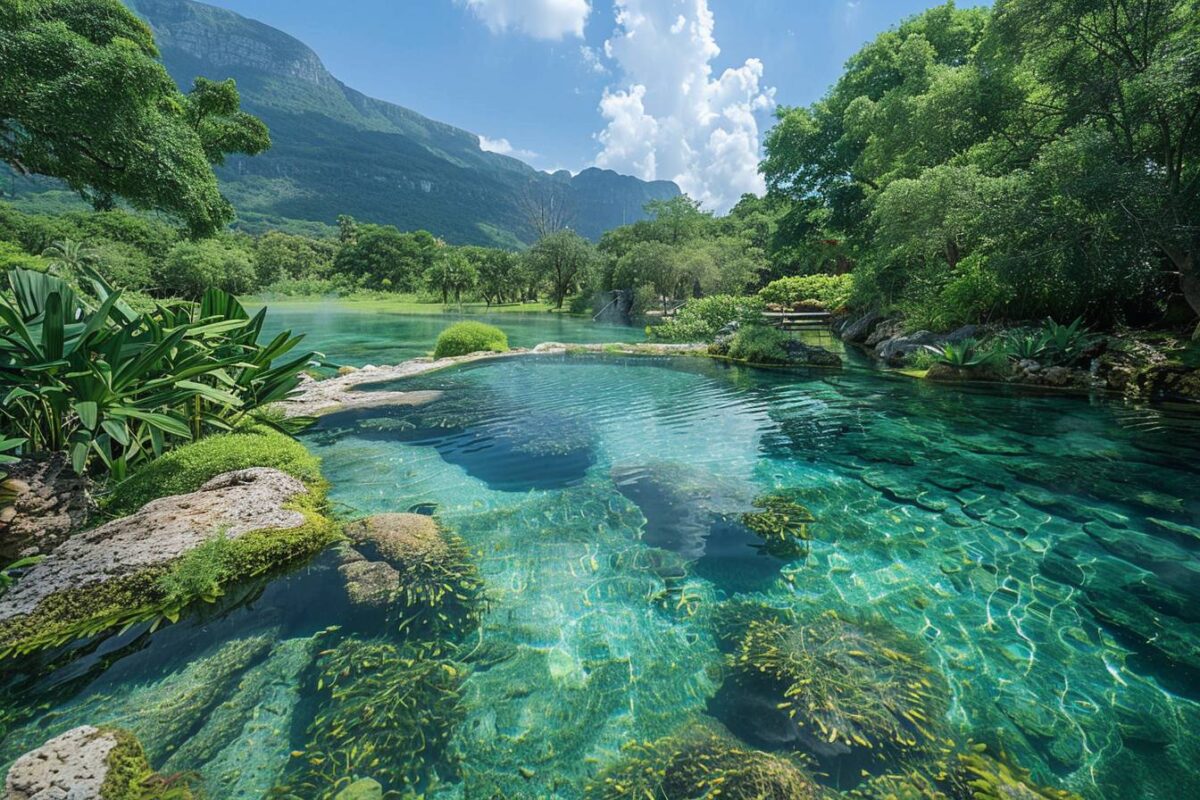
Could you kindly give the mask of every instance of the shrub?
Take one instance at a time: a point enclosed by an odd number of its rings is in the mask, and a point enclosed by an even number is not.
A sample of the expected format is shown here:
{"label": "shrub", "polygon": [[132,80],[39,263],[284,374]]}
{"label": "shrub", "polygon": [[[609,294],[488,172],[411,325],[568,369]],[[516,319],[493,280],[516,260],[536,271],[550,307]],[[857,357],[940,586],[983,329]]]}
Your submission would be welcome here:
{"label": "shrub", "polygon": [[926,346],[926,351],[932,355],[935,363],[943,364],[954,368],[963,369],[993,365],[999,360],[1000,354],[995,350],[984,348],[974,339],[967,339],[957,343],[948,343],[940,347]]}
{"label": "shrub", "polygon": [[321,482],[319,460],[308,452],[300,443],[281,433],[261,429],[248,433],[236,433],[213,436],[171,451],[137,471],[130,478],[119,484],[101,502],[103,509],[114,516],[123,516],[134,512],[156,498],[193,492],[213,478],[227,472],[255,467],[275,468],[312,485]]}
{"label": "shrub", "polygon": [[1062,325],[1051,319],[1046,319],[1044,333],[1046,340],[1046,352],[1055,363],[1068,365],[1079,359],[1082,354],[1096,343],[1098,338],[1082,326],[1081,316],[1068,325]]}
{"label": "shrub", "polygon": [[747,298],[728,295],[715,295],[691,300],[681,307],[675,317],[656,327],[648,328],[650,335],[655,339],[674,342],[690,342],[710,340],[723,328],[733,322],[747,323],[757,321],[763,304],[756,298]]}
{"label": "shrub", "polygon": [[770,365],[787,363],[788,357],[786,346],[790,339],[787,334],[773,327],[762,325],[747,325],[739,329],[730,343],[729,356],[734,359],[756,364]]}
{"label": "shrub", "polygon": [[803,301],[815,301],[820,305],[831,310],[836,310],[848,304],[854,289],[853,277],[849,274],[837,275],[816,274],[812,275],[787,277],[772,282],[762,289],[759,295],[765,303],[790,306]]}
{"label": "shrub", "polygon": [[433,357],[437,359],[487,351],[496,352],[504,352],[509,349],[507,337],[499,328],[479,322],[469,321],[454,324],[442,332],[437,341]]}
{"label": "shrub", "polygon": [[205,240],[196,242],[181,242],[171,250],[165,259],[159,292],[165,296],[171,296],[197,300],[208,288],[217,288],[232,294],[246,293],[255,287],[258,279],[257,271],[252,257],[249,253],[229,243],[217,240]]}

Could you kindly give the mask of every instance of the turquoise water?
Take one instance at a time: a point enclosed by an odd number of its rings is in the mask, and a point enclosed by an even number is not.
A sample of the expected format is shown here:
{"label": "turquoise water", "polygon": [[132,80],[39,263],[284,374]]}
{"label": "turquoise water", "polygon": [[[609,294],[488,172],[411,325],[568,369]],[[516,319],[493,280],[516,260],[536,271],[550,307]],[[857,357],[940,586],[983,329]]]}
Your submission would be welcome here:
{"label": "turquoise water", "polygon": [[[304,439],[322,459],[337,507],[352,516],[410,509],[432,512],[470,546],[487,598],[479,628],[451,646],[461,696],[445,739],[424,738],[416,785],[435,798],[579,798],[588,779],[619,758],[622,744],[665,736],[701,714],[717,718],[753,748],[815,750],[823,781],[844,791],[891,764],[852,759],[797,737],[771,702],[730,689],[718,635],[720,610],[747,598],[809,618],[828,610],[882,618],[916,644],[946,684],[945,718],[933,722],[960,745],[970,739],[1004,749],[1039,780],[1095,799],[1200,797],[1200,583],[1200,418],[1095,399],[966,391],[858,371],[759,371],[688,358],[542,356],[475,364],[379,388],[441,389],[442,399],[422,408],[376,409],[328,417]],[[348,604],[333,552],[283,578],[247,587],[174,626],[111,637],[72,662],[8,677],[22,701],[0,749],[0,764],[74,724],[114,722],[141,734],[157,768],[199,771],[213,797],[261,797],[293,777],[315,721],[326,715],[315,666],[349,636],[406,639],[393,626]],[[759,497],[784,489],[815,517],[805,556],[772,557],[740,521]]]}
{"label": "turquoise water", "polygon": [[473,313],[465,315],[453,312],[420,314],[365,312],[344,304],[328,303],[287,304],[270,307],[265,331],[272,336],[285,329],[305,334],[304,346],[319,351],[333,362],[353,366],[393,364],[416,357],[429,355],[439,333],[448,326],[463,319],[475,320],[499,326],[507,333],[511,347],[531,347],[544,342],[580,343],[631,342],[644,340],[642,329],[595,323],[586,318],[547,313]]}

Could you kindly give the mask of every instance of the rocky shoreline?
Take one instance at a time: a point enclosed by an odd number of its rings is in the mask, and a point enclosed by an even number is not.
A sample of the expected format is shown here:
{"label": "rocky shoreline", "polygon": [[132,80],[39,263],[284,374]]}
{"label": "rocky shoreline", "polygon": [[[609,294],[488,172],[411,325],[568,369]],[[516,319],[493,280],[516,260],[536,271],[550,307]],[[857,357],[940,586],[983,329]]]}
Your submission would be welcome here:
{"label": "rocky shoreline", "polygon": [[[1163,350],[1131,333],[1098,336],[1075,362],[1068,364],[1047,364],[1033,358],[1014,359],[1002,366],[958,367],[943,363],[935,363],[925,369],[905,371],[933,381],[998,383],[1025,388],[1111,392],[1138,399],[1182,403],[1200,403],[1200,369],[1173,361]],[[854,346],[888,369],[903,369],[915,355],[948,346],[959,346],[988,338],[997,340],[1009,333],[1023,331],[1029,328],[968,325],[943,333],[924,330],[906,333],[904,320],[870,312],[863,315],[842,317],[833,323],[833,332],[849,346]]]}

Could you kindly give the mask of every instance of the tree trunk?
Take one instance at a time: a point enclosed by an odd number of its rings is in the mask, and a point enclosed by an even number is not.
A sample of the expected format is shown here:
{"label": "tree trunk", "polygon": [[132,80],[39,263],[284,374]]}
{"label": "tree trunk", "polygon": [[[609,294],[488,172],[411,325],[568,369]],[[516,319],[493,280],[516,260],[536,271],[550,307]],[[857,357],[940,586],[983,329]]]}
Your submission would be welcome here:
{"label": "tree trunk", "polygon": [[1196,314],[1200,316],[1200,265],[1196,265],[1195,251],[1194,247],[1187,251],[1175,248],[1163,248],[1168,257],[1179,272],[1180,280],[1180,289],[1185,299]]}

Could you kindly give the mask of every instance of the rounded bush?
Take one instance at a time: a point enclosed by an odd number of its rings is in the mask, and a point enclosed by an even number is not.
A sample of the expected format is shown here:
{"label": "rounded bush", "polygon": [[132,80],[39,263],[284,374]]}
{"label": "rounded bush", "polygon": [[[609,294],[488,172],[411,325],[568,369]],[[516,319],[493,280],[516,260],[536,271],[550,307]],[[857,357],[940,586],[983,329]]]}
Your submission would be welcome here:
{"label": "rounded bush", "polygon": [[482,323],[469,321],[454,324],[441,333],[437,341],[434,353],[436,359],[465,355],[482,351],[504,352],[509,349],[507,337],[499,328]]}
{"label": "rounded bush", "polygon": [[762,365],[776,365],[788,363],[787,343],[791,340],[787,334],[775,328],[761,325],[747,325],[738,330],[730,343],[729,356],[734,359]]}

